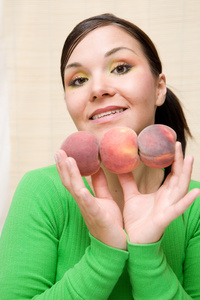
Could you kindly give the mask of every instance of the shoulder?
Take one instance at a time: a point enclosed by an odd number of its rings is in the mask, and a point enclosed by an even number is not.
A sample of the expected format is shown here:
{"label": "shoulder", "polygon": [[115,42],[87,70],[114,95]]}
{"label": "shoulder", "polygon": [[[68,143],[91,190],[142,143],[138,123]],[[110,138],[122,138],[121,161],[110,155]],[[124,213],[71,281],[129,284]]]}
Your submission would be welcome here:
{"label": "shoulder", "polygon": [[73,199],[71,195],[65,188],[62,184],[55,165],[53,165],[48,167],[32,170],[28,172],[23,176],[18,185],[13,198],[11,204],[7,219],[7,223],[10,220],[16,220],[20,218],[20,223],[25,225],[30,224],[38,223],[39,224],[42,222],[43,229],[46,225],[44,224],[51,224],[51,227],[57,230],[60,234],[64,225],[67,221],[71,206],[73,206],[75,201]]}
{"label": "shoulder", "polygon": [[46,181],[47,182],[55,183],[56,185],[59,184],[60,179],[55,165],[51,165],[46,167],[33,170],[27,172],[22,178],[19,184],[19,185],[23,184],[27,182],[32,185],[40,185],[42,179],[42,182]]}
{"label": "shoulder", "polygon": [[[34,193],[34,195],[41,195],[48,194],[46,195],[56,196],[62,199],[64,198],[65,200],[72,197],[71,195],[63,185],[62,183],[59,175],[56,168],[56,165],[52,165],[46,167],[33,170],[30,171],[25,174],[20,181],[16,190],[16,193],[20,192],[21,194],[22,195],[28,193],[30,196],[30,193]],[[91,191],[89,186],[85,179],[86,178],[83,178],[86,188],[87,188]]]}
{"label": "shoulder", "polygon": [[[60,178],[55,165],[53,165],[46,167],[37,169],[27,172],[22,178],[18,185],[13,198],[10,209],[9,215],[20,215],[33,216],[44,220],[44,218],[53,222],[57,224],[63,224],[67,222],[69,215],[75,215],[78,211],[78,207],[75,201],[72,196],[68,191],[63,185]],[[83,179],[87,188],[89,189],[87,182]]]}
{"label": "shoulder", "polygon": [[50,198],[54,197],[59,198],[66,197],[66,190],[62,184],[55,165],[51,165],[53,166],[50,166],[38,169],[32,170],[28,172],[23,176],[18,185],[15,193],[14,198],[15,198],[19,196],[21,197],[19,198],[28,197],[32,198],[33,196],[37,198],[41,198],[42,197],[45,201],[44,197],[45,195],[49,197]]}

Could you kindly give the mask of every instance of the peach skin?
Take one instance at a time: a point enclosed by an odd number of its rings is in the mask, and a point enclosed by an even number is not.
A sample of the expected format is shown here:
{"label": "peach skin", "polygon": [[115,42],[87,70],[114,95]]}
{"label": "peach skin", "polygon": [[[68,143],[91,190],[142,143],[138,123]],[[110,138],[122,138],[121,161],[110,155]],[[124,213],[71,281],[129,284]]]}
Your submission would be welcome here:
{"label": "peach skin", "polygon": [[100,154],[101,160],[104,166],[110,171],[117,174],[121,174],[130,172],[138,166],[140,161],[138,153],[138,148],[137,135],[132,129],[124,127],[116,127],[107,131],[103,136],[100,142]]}
{"label": "peach skin", "polygon": [[65,151],[68,157],[73,157],[75,160],[79,169],[81,176],[88,176],[94,174],[98,171],[100,167],[99,150],[99,143],[97,139],[92,133],[85,131],[80,131],[73,133],[65,139],[61,146],[61,149]]}
{"label": "peach skin", "polygon": [[147,127],[142,130],[138,136],[138,141],[139,153],[141,161],[146,165],[153,168],[164,168],[172,164],[174,160],[175,149],[175,145],[177,136],[174,130],[168,126],[161,124],[155,124]]}

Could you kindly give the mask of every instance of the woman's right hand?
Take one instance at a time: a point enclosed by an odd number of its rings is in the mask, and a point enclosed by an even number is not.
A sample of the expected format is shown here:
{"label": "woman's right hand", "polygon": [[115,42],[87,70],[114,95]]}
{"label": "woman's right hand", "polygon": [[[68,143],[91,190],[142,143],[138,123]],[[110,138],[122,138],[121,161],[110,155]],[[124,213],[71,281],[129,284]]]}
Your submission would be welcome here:
{"label": "woman's right hand", "polygon": [[56,164],[59,175],[61,179],[62,183],[74,198],[79,208],[88,229],[92,236],[109,246],[120,249],[125,250],[127,249],[127,239],[125,231],[123,229],[123,220],[121,212],[118,206],[112,197],[109,191],[107,181],[104,173],[101,168],[96,174],[92,175],[92,181],[95,197],[86,188],[76,163],[74,159],[67,156],[63,149],[56,152]]}

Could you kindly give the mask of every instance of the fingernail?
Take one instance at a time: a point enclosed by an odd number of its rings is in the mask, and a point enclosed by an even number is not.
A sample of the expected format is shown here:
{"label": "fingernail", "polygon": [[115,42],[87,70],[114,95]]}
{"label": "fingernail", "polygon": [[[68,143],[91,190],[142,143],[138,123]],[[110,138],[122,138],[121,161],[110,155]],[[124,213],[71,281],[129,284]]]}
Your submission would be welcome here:
{"label": "fingernail", "polygon": [[86,200],[86,195],[84,191],[81,191],[81,195],[83,200]]}
{"label": "fingernail", "polygon": [[177,149],[182,150],[182,146],[181,142],[177,141],[176,145],[177,144],[176,148],[177,146]]}
{"label": "fingernail", "polygon": [[70,161],[67,159],[66,162],[68,169],[72,168],[71,167]]}
{"label": "fingernail", "polygon": [[59,153],[56,153],[54,157],[55,159],[55,161],[56,163],[61,161],[61,157]]}

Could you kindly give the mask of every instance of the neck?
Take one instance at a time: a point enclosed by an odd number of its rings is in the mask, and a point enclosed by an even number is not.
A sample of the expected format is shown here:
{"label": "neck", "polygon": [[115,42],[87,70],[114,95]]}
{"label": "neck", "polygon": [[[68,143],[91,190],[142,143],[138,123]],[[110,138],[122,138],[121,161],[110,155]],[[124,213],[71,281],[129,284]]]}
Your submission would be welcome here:
{"label": "neck", "polygon": [[[157,191],[159,188],[163,180],[164,176],[164,171],[161,169],[156,169],[150,168],[146,166],[142,163],[140,163],[140,165],[133,172],[134,178],[136,182],[139,192],[143,194],[149,194]],[[118,204],[118,205],[122,211],[123,210],[124,200],[123,191],[118,178],[117,174],[113,174],[103,167],[102,167],[106,176],[110,192],[111,192],[113,198]]]}
{"label": "neck", "polygon": [[[164,176],[164,171],[161,169],[156,169],[150,168],[146,166],[142,163],[140,163],[140,165],[133,172],[134,178],[136,182],[139,192],[143,194],[149,194],[157,191],[161,184],[163,180]],[[113,198],[116,202],[121,210],[122,211],[123,211],[124,203],[124,198],[123,191],[118,178],[117,174],[112,173],[102,166],[101,166],[106,176],[110,192]],[[91,178],[87,177],[86,179],[91,187],[92,188]]]}

